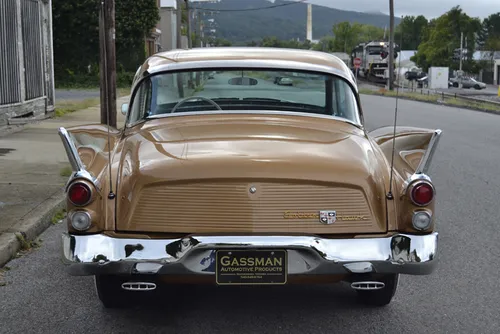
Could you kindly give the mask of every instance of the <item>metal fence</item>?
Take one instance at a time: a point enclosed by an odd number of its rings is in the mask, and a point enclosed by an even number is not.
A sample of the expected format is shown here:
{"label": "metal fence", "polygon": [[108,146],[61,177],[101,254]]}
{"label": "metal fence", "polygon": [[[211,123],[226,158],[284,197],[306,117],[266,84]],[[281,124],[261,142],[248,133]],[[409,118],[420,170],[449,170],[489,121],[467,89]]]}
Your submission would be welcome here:
{"label": "metal fence", "polygon": [[16,83],[20,82],[20,76],[19,53],[16,35],[17,35],[17,25],[16,0],[2,0],[0,3],[0,85],[0,105],[16,103],[21,102],[21,87]]}
{"label": "metal fence", "polygon": [[0,126],[12,123],[19,123],[21,119],[43,118],[53,110],[54,82],[53,76],[52,31],[51,0],[0,0]]}

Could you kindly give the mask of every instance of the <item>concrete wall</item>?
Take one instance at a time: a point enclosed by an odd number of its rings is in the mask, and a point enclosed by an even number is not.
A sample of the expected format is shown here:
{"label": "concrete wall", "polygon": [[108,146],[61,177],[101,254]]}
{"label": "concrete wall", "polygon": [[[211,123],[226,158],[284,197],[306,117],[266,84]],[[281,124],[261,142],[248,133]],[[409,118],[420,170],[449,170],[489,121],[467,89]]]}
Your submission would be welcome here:
{"label": "concrete wall", "polygon": [[38,119],[47,117],[54,109],[54,88],[52,30],[52,0],[0,0],[0,49],[2,53],[0,60],[0,127],[11,124],[24,123],[31,119]]}
{"label": "concrete wall", "polygon": [[160,0],[160,23],[159,25],[162,32],[160,40],[161,51],[168,51],[176,48],[177,29],[176,20],[177,0]]}
{"label": "concrete wall", "polygon": [[494,82],[496,85],[500,85],[500,59],[496,59],[498,60],[495,60],[494,73]]}

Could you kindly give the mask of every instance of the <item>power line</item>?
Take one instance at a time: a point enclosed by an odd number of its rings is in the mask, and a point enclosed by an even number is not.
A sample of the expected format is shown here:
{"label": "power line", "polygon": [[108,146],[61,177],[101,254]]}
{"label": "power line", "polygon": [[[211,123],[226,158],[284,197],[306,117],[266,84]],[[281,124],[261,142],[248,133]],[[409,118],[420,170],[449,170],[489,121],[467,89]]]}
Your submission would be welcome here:
{"label": "power line", "polygon": [[241,9],[212,9],[208,8],[192,7],[192,9],[194,9],[202,11],[225,12],[239,12],[250,11],[263,10],[281,7],[303,3],[307,0],[300,0],[298,1],[276,5],[264,7],[255,8]]}

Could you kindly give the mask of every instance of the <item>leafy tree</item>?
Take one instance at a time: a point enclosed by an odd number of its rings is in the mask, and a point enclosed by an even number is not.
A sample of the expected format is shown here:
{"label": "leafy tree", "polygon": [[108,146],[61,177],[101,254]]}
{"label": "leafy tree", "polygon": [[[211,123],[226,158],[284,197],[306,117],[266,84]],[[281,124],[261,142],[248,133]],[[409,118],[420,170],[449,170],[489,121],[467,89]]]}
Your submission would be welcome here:
{"label": "leafy tree", "polygon": [[478,39],[478,43],[481,49],[487,51],[500,51],[500,12],[488,16],[490,17],[484,19],[480,30]]}
{"label": "leafy tree", "polygon": [[327,52],[333,52],[334,48],[334,46],[335,38],[331,36],[327,36],[322,38],[321,38],[317,44],[313,45],[313,50]]}
{"label": "leafy tree", "polygon": [[352,23],[345,21],[334,25],[332,29],[334,37],[334,43],[332,51],[339,52],[344,52],[348,53],[358,44],[359,36],[362,31],[362,25],[358,23]]}
{"label": "leafy tree", "polygon": [[[98,73],[99,65],[99,24],[100,0],[52,0],[53,21],[54,59],[56,77],[66,77],[78,74],[87,73],[90,65],[91,71],[94,75]],[[155,0],[121,0],[115,3],[116,43],[117,69],[125,71],[135,71],[137,67],[145,58],[145,48],[144,39],[159,20],[159,11]]]}
{"label": "leafy tree", "polygon": [[155,26],[160,19],[159,12],[157,5],[156,0],[143,0],[139,1],[133,0],[120,0],[116,2],[115,14],[116,20],[116,51],[117,59],[126,71],[135,71],[139,65],[145,58],[144,39]]}
{"label": "leafy tree", "polygon": [[418,46],[417,53],[412,59],[419,66],[426,70],[431,66],[449,66],[453,69],[458,69],[459,63],[455,57],[455,50],[460,47],[460,38],[462,32],[464,35],[464,39],[467,38],[467,46],[463,63],[463,70],[470,73],[477,72],[477,66],[471,58],[475,50],[476,36],[481,27],[480,19],[469,17],[458,5],[449,11],[438,18],[429,22],[428,26],[422,30],[422,43]]}
{"label": "leafy tree", "polygon": [[[362,42],[367,42],[375,40],[382,40],[384,37],[384,29],[372,25],[356,23],[351,24],[350,22],[344,21],[333,26],[332,31],[334,36],[333,39],[328,40],[328,47],[330,52],[343,52],[350,53],[353,48],[358,44]],[[322,50],[326,44],[323,43]]]}
{"label": "leafy tree", "polygon": [[212,46],[231,46],[232,44],[231,42],[225,39],[219,38],[213,38],[208,41]]}
{"label": "leafy tree", "polygon": [[[365,42],[376,40],[383,40],[384,36],[384,29],[372,25],[364,24],[360,26],[360,35],[357,42],[359,42],[358,43],[367,41]],[[387,36],[388,38],[388,34],[387,32]]]}
{"label": "leafy tree", "polygon": [[286,48],[303,49],[310,49],[311,45],[310,41],[308,41],[300,42],[294,39],[295,40],[280,40],[275,36],[265,36],[259,44],[255,44],[264,47]]}
{"label": "leafy tree", "polygon": [[416,17],[414,16],[405,16],[395,30],[395,41],[397,44],[401,44],[401,48],[404,50],[417,50],[418,46],[421,44],[423,31],[428,27],[429,23],[427,19],[421,15]]}

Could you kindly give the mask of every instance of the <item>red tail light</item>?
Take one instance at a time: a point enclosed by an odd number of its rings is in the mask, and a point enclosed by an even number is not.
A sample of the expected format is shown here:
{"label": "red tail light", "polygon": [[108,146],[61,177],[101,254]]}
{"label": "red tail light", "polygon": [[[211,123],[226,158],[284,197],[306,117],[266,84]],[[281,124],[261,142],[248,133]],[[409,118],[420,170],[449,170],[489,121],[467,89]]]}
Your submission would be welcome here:
{"label": "red tail light", "polygon": [[90,187],[85,184],[80,182],[76,182],[69,187],[68,192],[68,197],[69,199],[74,205],[79,206],[83,206],[89,203],[92,197],[92,193]]}
{"label": "red tail light", "polygon": [[431,184],[430,184],[426,182],[418,182],[412,187],[411,194],[411,199],[413,203],[419,206],[423,206],[427,205],[433,200],[434,196],[434,189]]}

